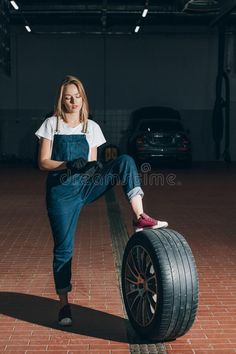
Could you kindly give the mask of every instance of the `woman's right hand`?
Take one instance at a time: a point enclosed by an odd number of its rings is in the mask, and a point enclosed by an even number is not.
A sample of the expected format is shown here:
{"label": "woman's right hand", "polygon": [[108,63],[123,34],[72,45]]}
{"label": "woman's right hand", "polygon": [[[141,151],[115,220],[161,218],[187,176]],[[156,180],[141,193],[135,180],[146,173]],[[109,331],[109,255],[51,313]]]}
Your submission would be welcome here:
{"label": "woman's right hand", "polygon": [[69,169],[73,171],[79,171],[85,167],[88,161],[85,159],[81,157],[72,161],[68,161],[66,165],[67,167],[67,169]]}
{"label": "woman's right hand", "polygon": [[95,174],[100,172],[100,171],[103,167],[102,163],[96,160],[91,161],[87,161],[83,158],[79,158],[73,161],[67,162],[67,168],[71,170],[71,171],[76,173],[77,172],[81,174],[88,176],[86,177],[91,177]]}

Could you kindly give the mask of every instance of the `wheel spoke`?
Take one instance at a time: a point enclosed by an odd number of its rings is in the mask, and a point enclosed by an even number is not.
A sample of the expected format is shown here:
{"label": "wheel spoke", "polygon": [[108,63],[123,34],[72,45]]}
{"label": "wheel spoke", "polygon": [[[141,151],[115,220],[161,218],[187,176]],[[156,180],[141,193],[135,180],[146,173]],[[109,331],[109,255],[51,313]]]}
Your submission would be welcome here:
{"label": "wheel spoke", "polygon": [[126,276],[126,280],[130,283],[135,285],[138,286],[137,281],[138,280],[135,281],[127,277]]}
{"label": "wheel spoke", "polygon": [[145,277],[146,261],[146,257],[147,255],[144,249],[140,247],[140,269],[143,277],[144,275]]}
{"label": "wheel spoke", "polygon": [[142,325],[145,326],[146,320],[146,305],[145,307],[146,302],[145,297],[142,297],[142,306],[141,304],[142,308]]}
{"label": "wheel spoke", "polygon": [[135,270],[138,276],[140,273],[137,266],[136,261],[133,254],[133,249],[131,252],[131,258],[133,265],[134,270]]}
{"label": "wheel spoke", "polygon": [[138,273],[136,275],[133,269],[132,267],[131,269],[131,264],[130,266],[129,262],[127,262],[128,267],[131,274],[131,276],[132,274],[134,278],[137,279]]}
{"label": "wheel spoke", "polygon": [[152,275],[148,277],[146,277],[146,280],[148,283],[153,280],[156,281],[156,275],[154,275],[156,274]]}
{"label": "wheel spoke", "polygon": [[138,290],[137,288],[135,289],[133,289],[128,292],[127,292],[126,296],[127,294],[127,297],[130,297],[139,291]]}
{"label": "wheel spoke", "polygon": [[152,320],[154,313],[154,311],[152,311],[152,307],[148,298],[148,296],[146,293],[145,297],[145,301],[146,305],[145,310],[146,320],[146,324],[150,323],[151,319]]}
{"label": "wheel spoke", "polygon": [[146,289],[154,294],[158,293],[157,292],[157,281],[156,277],[154,277],[150,280],[149,278],[149,282],[148,280],[146,284],[147,284],[147,285]]}
{"label": "wheel spoke", "polygon": [[148,254],[147,253],[147,257],[146,257],[148,261],[147,260],[146,265],[145,276],[147,277],[148,272],[150,275],[150,270],[152,263],[150,258]]}
{"label": "wheel spoke", "polygon": [[147,291],[148,292],[152,294],[152,295],[156,295],[156,291],[154,291],[150,288],[148,286]]}
{"label": "wheel spoke", "polygon": [[138,322],[142,324],[142,304],[143,300],[142,296],[139,296],[138,302],[137,304],[136,317],[138,321]]}
{"label": "wheel spoke", "polygon": [[140,247],[136,247],[136,259],[137,263],[135,264],[137,264],[137,268],[139,272],[140,275],[142,272],[142,264],[141,266],[142,261],[141,256],[142,258],[141,253],[142,252]]}
{"label": "wheel spoke", "polygon": [[[134,305],[140,296],[139,291],[138,294],[134,297],[133,302],[131,298],[130,300],[130,309],[132,310],[134,306]],[[137,311],[132,311],[135,312]]]}
{"label": "wheel spoke", "polygon": [[150,306],[155,310],[156,306],[156,302],[154,301],[153,296],[149,293],[147,293],[147,300]]}

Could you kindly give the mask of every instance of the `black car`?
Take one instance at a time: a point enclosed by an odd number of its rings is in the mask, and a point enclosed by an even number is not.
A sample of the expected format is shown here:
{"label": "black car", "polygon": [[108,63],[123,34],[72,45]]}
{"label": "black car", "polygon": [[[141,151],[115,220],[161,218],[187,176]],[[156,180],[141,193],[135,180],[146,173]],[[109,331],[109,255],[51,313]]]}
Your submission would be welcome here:
{"label": "black car", "polygon": [[[128,148],[129,152],[135,159],[138,163],[164,160],[167,161],[177,161],[186,167],[190,167],[192,162],[192,157],[191,142],[187,132],[184,128],[179,114],[175,116],[170,114],[164,115],[165,108],[161,107],[161,115],[156,115],[152,118],[148,115],[144,115],[143,118],[139,115],[135,126],[133,126],[133,132],[129,139]],[[167,108],[166,112],[170,113],[171,108]],[[173,110],[174,112],[178,111]],[[152,110],[154,112],[153,107]]]}

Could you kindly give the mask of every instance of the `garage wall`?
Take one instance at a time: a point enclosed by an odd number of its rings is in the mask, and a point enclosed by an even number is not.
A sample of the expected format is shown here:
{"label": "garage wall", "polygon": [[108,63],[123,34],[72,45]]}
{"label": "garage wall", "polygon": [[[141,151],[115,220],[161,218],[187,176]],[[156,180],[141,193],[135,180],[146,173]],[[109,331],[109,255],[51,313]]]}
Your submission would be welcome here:
{"label": "garage wall", "polygon": [[[36,141],[33,133],[42,122],[46,114],[52,110],[56,93],[57,85],[66,74],[74,74],[81,78],[86,90],[94,119],[100,123],[109,142],[121,145],[121,151],[125,151],[124,144],[127,139],[127,131],[131,111],[142,106],[153,105],[166,105],[180,110],[186,127],[190,129],[194,153],[194,160],[214,160],[213,145],[211,134],[211,113],[214,102],[217,50],[217,40],[215,34],[178,33],[138,36],[108,36],[105,40],[99,36],[59,35],[36,35],[16,32],[12,33],[12,73],[11,78],[0,75],[0,154],[5,156],[14,155],[24,158],[33,158],[35,150]],[[233,90],[232,95],[232,114],[236,109],[236,95]],[[232,157],[236,160],[236,144],[232,145]],[[233,87],[236,81],[232,74],[231,82]],[[236,130],[233,125],[232,135]]]}

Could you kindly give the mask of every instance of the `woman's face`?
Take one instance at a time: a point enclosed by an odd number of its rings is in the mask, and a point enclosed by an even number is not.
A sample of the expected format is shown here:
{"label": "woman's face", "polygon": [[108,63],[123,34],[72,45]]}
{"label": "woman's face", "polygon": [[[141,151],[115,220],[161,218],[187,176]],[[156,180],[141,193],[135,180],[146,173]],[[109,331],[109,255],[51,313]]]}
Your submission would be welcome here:
{"label": "woman's face", "polygon": [[79,93],[77,86],[74,84],[69,84],[64,87],[62,98],[62,103],[64,106],[67,113],[74,113],[79,112],[82,106],[82,98]]}

